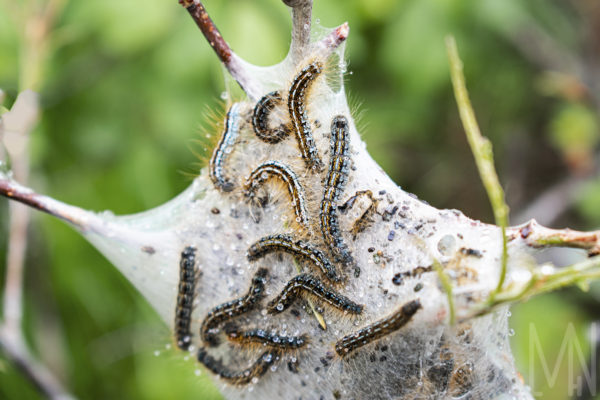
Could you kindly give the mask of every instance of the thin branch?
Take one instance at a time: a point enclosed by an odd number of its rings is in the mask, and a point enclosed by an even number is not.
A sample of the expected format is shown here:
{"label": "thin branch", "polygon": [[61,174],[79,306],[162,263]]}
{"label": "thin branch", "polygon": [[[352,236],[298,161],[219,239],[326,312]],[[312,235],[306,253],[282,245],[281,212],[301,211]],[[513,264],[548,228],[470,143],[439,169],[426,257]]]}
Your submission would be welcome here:
{"label": "thin branch", "polygon": [[67,400],[75,398],[66,392],[60,383],[45,366],[38,361],[32,356],[27,347],[23,342],[20,335],[13,336],[4,328],[0,328],[0,349],[13,363],[32,383],[36,388],[48,398],[56,400]]}
{"label": "thin branch", "polygon": [[290,50],[294,64],[298,63],[304,56],[310,42],[310,38],[313,0],[282,0],[286,5],[292,8],[292,40]]}
{"label": "thin branch", "polygon": [[491,313],[499,307],[518,302],[524,302],[533,297],[569,286],[578,285],[584,288],[589,287],[589,281],[600,279],[600,257],[593,257],[570,266],[558,269],[551,265],[547,264],[535,267],[530,273],[529,278],[524,280],[511,282],[493,297],[488,297],[487,301],[461,314],[458,322],[461,323],[476,317]]}
{"label": "thin branch", "polygon": [[258,98],[264,93],[259,82],[252,78],[243,60],[236,55],[222,36],[201,2],[197,0],[179,0],[180,4],[185,7],[194,20],[220,60],[233,78],[237,81],[240,86],[249,97],[253,98]]}
{"label": "thin branch", "polygon": [[88,231],[93,225],[94,219],[97,219],[94,214],[80,208],[63,203],[50,197],[39,194],[13,180],[0,174],[0,196],[4,196],[12,200],[15,200],[61,219],[73,225],[83,232]]}
{"label": "thin branch", "polygon": [[462,122],[482,180],[490,201],[494,213],[496,224],[500,226],[502,233],[502,262],[500,275],[496,290],[491,295],[500,291],[505,280],[508,260],[506,229],[508,225],[508,207],[505,202],[504,192],[498,178],[494,165],[493,159],[492,146],[488,139],[482,136],[467,91],[463,69],[463,65],[458,53],[457,46],[454,38],[450,36],[445,39],[450,65],[452,83]]}
{"label": "thin branch", "polygon": [[569,229],[553,229],[547,228],[539,224],[536,220],[533,219],[528,222],[520,226],[507,228],[507,236],[510,241],[518,240],[522,240],[526,246],[534,248],[563,247],[577,248],[582,249],[587,251],[589,256],[600,255],[600,231],[581,232]]}

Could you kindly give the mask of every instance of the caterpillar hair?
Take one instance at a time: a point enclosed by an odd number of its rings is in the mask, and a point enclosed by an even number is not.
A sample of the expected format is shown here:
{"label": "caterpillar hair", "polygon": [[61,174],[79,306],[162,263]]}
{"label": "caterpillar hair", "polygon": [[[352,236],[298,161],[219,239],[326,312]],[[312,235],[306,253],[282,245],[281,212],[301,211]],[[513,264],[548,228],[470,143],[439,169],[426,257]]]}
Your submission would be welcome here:
{"label": "caterpillar hair", "polygon": [[267,307],[267,311],[272,314],[280,313],[287,309],[302,293],[311,295],[322,301],[323,301],[340,310],[353,314],[358,314],[362,313],[364,306],[356,303],[323,284],[319,279],[312,275],[308,274],[300,274],[291,279],[277,297],[268,303]]}
{"label": "caterpillar hair", "polygon": [[217,306],[211,310],[203,321],[200,330],[201,337],[204,343],[210,346],[215,346],[219,344],[217,333],[218,328],[222,323],[235,317],[251,311],[259,300],[264,296],[264,290],[267,273],[267,269],[261,268],[256,273],[253,278],[248,292],[242,297],[222,304]]}
{"label": "caterpillar hair", "polygon": [[272,252],[284,252],[309,261],[316,265],[329,280],[336,282],[340,281],[334,266],[321,251],[300,240],[294,241],[290,235],[282,234],[277,234],[264,237],[255,243],[251,245],[247,252],[247,257],[249,261],[254,261]]}
{"label": "caterpillar hair", "polygon": [[346,336],[341,339],[336,343],[335,348],[336,352],[342,357],[357,349],[370,343],[394,332],[398,330],[407,324],[422,306],[419,300],[413,300],[403,305],[393,314],[385,318],[363,328],[356,332]]}
{"label": "caterpillar hair", "polygon": [[192,309],[195,295],[196,281],[197,276],[196,271],[196,263],[195,254],[196,250],[193,246],[188,246],[181,252],[180,267],[180,278],[176,306],[174,327],[176,343],[179,348],[183,350],[187,350],[191,343],[192,335],[190,331]]}

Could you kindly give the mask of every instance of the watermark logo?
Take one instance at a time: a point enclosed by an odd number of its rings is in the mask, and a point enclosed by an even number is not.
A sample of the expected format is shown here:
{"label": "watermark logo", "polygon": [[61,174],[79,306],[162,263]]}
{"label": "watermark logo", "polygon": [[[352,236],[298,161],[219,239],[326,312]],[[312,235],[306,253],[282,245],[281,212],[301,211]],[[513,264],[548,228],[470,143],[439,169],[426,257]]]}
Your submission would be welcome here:
{"label": "watermark logo", "polygon": [[[553,366],[550,365],[544,353],[538,332],[534,324],[530,322],[529,329],[529,357],[528,361],[529,369],[529,384],[531,388],[541,387],[540,382],[535,382],[536,375],[535,367],[541,365],[544,382],[550,390],[555,387],[559,379],[564,381],[564,375],[559,375],[560,371],[567,367],[567,391],[569,396],[580,396],[584,393],[594,396],[598,393],[597,388],[596,367],[597,369],[596,350],[599,338],[599,324],[595,323],[591,325],[589,333],[590,347],[590,357],[586,357],[574,325],[570,323],[568,324]],[[533,396],[543,396],[542,392],[532,391]],[[536,364],[535,360],[540,361]]]}

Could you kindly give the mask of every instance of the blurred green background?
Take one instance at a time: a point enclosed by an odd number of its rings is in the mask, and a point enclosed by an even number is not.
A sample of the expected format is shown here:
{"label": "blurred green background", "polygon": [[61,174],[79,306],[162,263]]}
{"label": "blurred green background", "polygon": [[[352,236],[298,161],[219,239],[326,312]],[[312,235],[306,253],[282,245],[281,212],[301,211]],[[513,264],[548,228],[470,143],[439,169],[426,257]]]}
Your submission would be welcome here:
{"label": "blurred green background", "polygon": [[[349,21],[347,92],[356,107],[355,116],[371,154],[399,185],[440,208],[457,208],[474,218],[489,222],[494,220],[458,118],[450,82],[443,36],[454,33],[466,68],[467,83],[483,133],[493,141],[497,166],[515,224],[533,216],[554,227],[593,229],[600,225],[600,181],[597,177],[600,97],[600,3],[596,0],[316,0],[314,16],[326,28]],[[158,206],[188,186],[198,161],[190,150],[208,111],[215,108],[224,89],[221,66],[186,11],[173,0],[124,1],[120,0],[89,1],[50,0],[59,8],[42,65],[23,52],[22,34],[29,18],[45,6],[48,0],[0,0],[0,88],[6,92],[5,107],[10,107],[30,66],[43,65],[37,88],[42,94],[43,116],[31,139],[31,185],[41,192],[84,208],[127,214]],[[185,360],[171,348],[169,331],[128,282],[78,234],[56,219],[35,212],[30,229],[25,288],[25,329],[34,351],[76,396],[87,399],[219,399],[220,395],[191,359]],[[524,381],[533,386],[540,399],[591,398],[583,391],[578,398],[577,380],[596,346],[588,339],[594,320],[600,320],[600,289],[592,287],[588,294],[574,288],[536,299],[512,309],[513,349]],[[206,0],[205,6],[234,50],[251,62],[262,65],[276,63],[285,56],[289,42],[290,21],[288,10],[279,0]],[[0,399],[40,398],[33,388],[0,353]],[[7,202],[0,199],[0,285],[4,282],[7,228]],[[573,262],[576,253],[545,254],[557,263]]]}

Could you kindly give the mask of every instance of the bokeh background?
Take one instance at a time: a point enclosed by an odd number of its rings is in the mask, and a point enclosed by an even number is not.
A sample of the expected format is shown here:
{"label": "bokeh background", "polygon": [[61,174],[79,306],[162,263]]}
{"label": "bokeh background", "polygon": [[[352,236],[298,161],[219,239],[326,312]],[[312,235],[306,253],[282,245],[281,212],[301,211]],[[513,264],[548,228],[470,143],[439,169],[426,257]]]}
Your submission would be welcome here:
{"label": "bokeh background", "polygon": [[[467,83],[483,133],[493,141],[498,171],[506,191],[513,225],[534,216],[550,226],[592,229],[600,227],[600,181],[597,177],[600,97],[600,3],[596,0],[316,0],[314,14],[319,24],[329,27],[349,21],[347,89],[371,154],[399,185],[440,208],[457,208],[474,218],[489,222],[494,220],[458,118],[450,82],[443,36],[455,34],[466,69]],[[173,0],[124,1],[120,0],[88,1],[51,0],[58,11],[36,83],[42,97],[43,116],[31,140],[31,185],[41,192],[85,208],[125,214],[138,212],[161,204],[186,188],[199,165],[194,140],[206,135],[200,127],[209,111],[218,107],[224,87],[221,66],[186,11]],[[76,396],[87,399],[220,399],[205,372],[173,350],[168,329],[127,281],[79,235],[56,219],[35,212],[30,229],[25,288],[25,331],[34,351]],[[512,308],[513,350],[525,383],[531,384],[540,399],[595,398],[586,392],[586,363],[595,364],[595,321],[600,319],[600,286],[585,293],[573,287]],[[290,40],[289,10],[278,0],[206,0],[205,6],[236,53],[261,66],[276,63],[285,56]],[[34,58],[23,53],[22,33],[30,17],[50,0],[0,0],[0,88],[5,91],[4,107],[10,107]],[[0,399],[36,399],[40,396],[0,353]],[[4,283],[7,229],[7,202],[0,199],[0,284]],[[560,264],[569,264],[582,254],[554,251],[543,256]]]}

